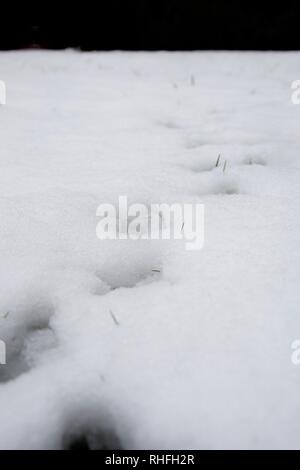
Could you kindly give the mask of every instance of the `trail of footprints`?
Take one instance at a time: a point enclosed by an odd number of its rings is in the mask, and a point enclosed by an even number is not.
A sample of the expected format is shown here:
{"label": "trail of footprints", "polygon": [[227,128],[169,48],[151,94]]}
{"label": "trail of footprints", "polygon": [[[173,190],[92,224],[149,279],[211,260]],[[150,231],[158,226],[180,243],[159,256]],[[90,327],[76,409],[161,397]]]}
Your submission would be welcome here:
{"label": "trail of footprints", "polygon": [[[235,195],[240,194],[239,183],[237,177],[233,178],[230,174],[231,163],[229,159],[225,158],[219,153],[215,161],[209,162],[208,161],[190,164],[188,168],[193,173],[202,177],[203,193],[199,187],[199,193],[202,195]],[[263,157],[255,156],[248,156],[239,163],[234,164],[237,166],[241,165],[244,166],[259,166],[263,167],[268,165],[266,161]],[[185,148],[195,148],[189,145]]]}
{"label": "trail of footprints", "polygon": [[[16,316],[14,311],[8,312],[0,318],[0,325],[1,337],[7,345],[6,358],[7,365],[4,367],[0,367],[0,384],[9,382],[16,379],[21,375],[29,371],[38,365],[40,356],[49,349],[57,347],[58,343],[55,333],[51,327],[51,318],[55,315],[55,310],[51,302],[41,302],[43,303],[33,304],[25,308],[22,312],[18,311]],[[94,293],[96,295],[104,295],[114,290],[121,288],[133,288],[144,282],[153,282],[159,280],[161,276],[161,268],[157,268],[149,269],[148,265],[145,269],[140,268],[138,272],[132,271],[127,277],[125,271],[119,275],[117,273],[113,274],[100,270],[95,273],[96,278],[105,283],[103,287]]]}
{"label": "trail of footprints", "polygon": [[[231,178],[230,171],[231,164],[230,159],[222,155],[218,156],[216,156],[216,160],[211,162],[203,161],[195,162],[188,167],[190,171],[201,176],[205,177],[206,174],[214,177],[210,179],[204,179],[198,183],[204,188],[199,187],[199,195],[235,195],[240,194],[239,186],[237,178]],[[214,139],[199,139],[191,138],[185,142],[185,149],[189,151],[199,148],[205,145],[215,145]],[[267,166],[267,162],[266,159],[256,154],[255,155],[246,157],[235,165],[252,166]],[[181,125],[178,120],[172,118],[156,121],[156,125],[164,128],[167,130],[184,130],[185,126]]]}
{"label": "trail of footprints", "polygon": [[[7,347],[7,365],[0,368],[0,386],[15,380],[39,366],[40,360],[44,353],[59,346],[55,333],[51,326],[51,320],[55,313],[55,308],[49,300],[36,303],[32,303],[22,310],[8,312],[0,318],[0,332],[4,334]],[[60,448],[64,450],[121,450],[123,446],[121,439],[109,417],[99,415],[99,405],[94,405],[86,408],[86,403],[84,409],[79,408],[73,409],[70,418],[66,420],[61,437]],[[149,269],[148,265],[126,278],[125,272],[120,276],[112,276],[100,270],[94,275],[108,286],[93,294],[102,296],[114,290],[121,288],[132,288],[144,282],[152,282],[158,280],[161,275],[161,268]]]}
{"label": "trail of footprints", "polygon": [[[0,323],[5,326],[5,340],[7,344],[7,365],[0,368],[0,385],[14,380],[38,366],[40,357],[47,351],[58,346],[58,342],[55,333],[51,327],[51,319],[55,314],[55,309],[50,301],[44,301],[37,305],[33,303],[18,314],[19,321],[15,320],[13,310],[0,318]],[[121,441],[109,419],[97,420],[90,418],[90,412],[76,410],[68,423],[61,439],[61,448],[71,450],[85,450],[96,449],[100,450],[119,449],[123,447]],[[136,270],[124,270],[119,273],[112,274],[110,270],[100,269],[95,273],[96,277],[106,285],[108,289],[101,289],[94,295],[103,295],[120,288],[133,288],[144,282],[155,282],[161,278],[162,270],[160,266],[150,266],[141,266]],[[203,176],[217,172],[219,177],[210,182],[210,194],[224,194],[231,195],[239,193],[237,181],[228,178],[229,162],[220,155],[215,162],[202,164],[198,166],[194,164],[189,167],[190,171]],[[263,158],[247,157],[242,162],[243,166],[258,165],[265,166],[266,162]],[[161,124],[168,128],[179,127],[172,121]],[[186,148],[192,148],[190,144]]]}

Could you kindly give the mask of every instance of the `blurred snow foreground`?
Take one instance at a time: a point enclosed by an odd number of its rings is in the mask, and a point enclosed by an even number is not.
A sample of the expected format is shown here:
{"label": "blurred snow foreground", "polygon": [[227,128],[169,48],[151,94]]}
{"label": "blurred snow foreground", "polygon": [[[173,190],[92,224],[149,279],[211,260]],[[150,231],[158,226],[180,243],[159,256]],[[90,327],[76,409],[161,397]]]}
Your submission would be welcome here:
{"label": "blurred snow foreground", "polygon": [[[300,77],[299,53],[158,53],[154,54],[51,52],[29,52],[0,53],[0,79],[6,83],[7,103],[0,107],[0,285],[0,340],[6,344],[7,365],[0,365],[0,449],[127,448],[300,448],[300,368],[291,362],[291,343],[300,338],[299,301],[300,107],[291,104],[291,82]],[[116,204],[120,195],[126,195],[131,203],[205,203],[205,247],[200,251],[187,252],[182,241],[101,241],[96,237],[97,207],[103,203]]]}

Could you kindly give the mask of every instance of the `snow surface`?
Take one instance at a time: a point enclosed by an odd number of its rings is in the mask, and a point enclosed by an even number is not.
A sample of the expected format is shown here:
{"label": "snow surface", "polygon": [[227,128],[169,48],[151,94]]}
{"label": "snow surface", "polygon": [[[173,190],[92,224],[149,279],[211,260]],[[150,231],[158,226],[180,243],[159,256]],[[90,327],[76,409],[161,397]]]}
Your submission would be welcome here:
{"label": "snow surface", "polygon": [[[0,106],[0,283],[0,338],[8,344],[8,365],[0,368],[0,449],[66,449],[85,437],[90,447],[227,449],[232,448],[300,448],[300,368],[291,363],[291,343],[300,337],[299,307],[300,107],[291,104],[291,82],[300,78],[300,53],[97,53],[25,51],[0,53],[0,79],[7,83],[7,106]],[[102,203],[117,203],[119,195],[127,195],[130,201],[146,204],[164,202],[203,202],[206,208],[205,249],[188,253],[180,241],[99,241],[96,236],[96,208]],[[220,167],[215,168],[219,153],[221,157]]]}

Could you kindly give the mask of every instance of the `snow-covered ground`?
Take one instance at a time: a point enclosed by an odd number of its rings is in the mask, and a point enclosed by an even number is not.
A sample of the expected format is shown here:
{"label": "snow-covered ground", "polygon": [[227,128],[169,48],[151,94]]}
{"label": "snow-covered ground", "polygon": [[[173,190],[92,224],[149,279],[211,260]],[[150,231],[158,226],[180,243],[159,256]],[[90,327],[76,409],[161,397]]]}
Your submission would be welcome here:
{"label": "snow-covered ground", "polygon": [[[300,367],[291,363],[291,343],[300,337],[299,243],[300,229],[300,107],[291,104],[291,82],[300,78],[300,53],[96,53],[27,51],[0,53],[0,79],[7,83],[7,106],[0,106],[0,339],[7,343],[7,366],[0,366],[0,449],[64,449],[85,437],[91,447],[218,449],[223,448],[300,448]],[[96,210],[100,203],[117,203],[119,195],[127,195],[132,203],[186,202],[205,203],[205,249],[195,252],[186,251],[180,241],[100,241],[96,236]]]}

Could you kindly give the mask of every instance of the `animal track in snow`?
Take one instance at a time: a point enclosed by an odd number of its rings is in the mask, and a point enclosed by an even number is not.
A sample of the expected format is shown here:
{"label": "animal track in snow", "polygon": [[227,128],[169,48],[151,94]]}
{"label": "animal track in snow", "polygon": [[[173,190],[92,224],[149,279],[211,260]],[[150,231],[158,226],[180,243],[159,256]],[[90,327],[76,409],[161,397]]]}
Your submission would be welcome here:
{"label": "animal track in snow", "polygon": [[228,175],[229,168],[228,161],[221,158],[221,156],[216,159],[216,162],[195,162],[189,167],[190,171],[197,175],[197,187],[201,189],[197,193],[203,195],[212,194],[219,194],[230,195],[239,194],[239,186],[236,177]]}
{"label": "animal track in snow", "polygon": [[53,306],[49,303],[44,301],[30,306],[23,312],[15,318],[15,313],[11,310],[1,321],[1,330],[4,334],[2,335],[7,346],[7,364],[0,368],[0,382],[5,383],[15,379],[33,368],[37,364],[42,353],[56,345],[56,338],[50,326],[50,319],[54,312]]}
{"label": "animal track in snow", "polygon": [[261,157],[256,156],[254,157],[248,157],[243,160],[243,165],[247,165],[249,166],[254,165],[267,166],[267,163],[265,159]]}
{"label": "animal track in snow", "polygon": [[115,290],[121,288],[131,288],[135,287],[141,283],[145,283],[154,281],[160,279],[162,271],[160,267],[139,266],[136,271],[134,268],[130,268],[127,270],[122,267],[116,269],[112,271],[108,270],[101,269],[96,272],[96,275],[100,280],[105,282],[109,286],[111,290]]}
{"label": "animal track in snow", "polygon": [[220,164],[220,160],[219,158],[214,161],[201,160],[197,161],[194,162],[189,165],[189,168],[192,172],[197,173],[205,173],[214,171]]}
{"label": "animal track in snow", "polygon": [[[105,253],[109,253],[109,257],[105,255],[95,270],[96,277],[112,290],[124,287],[127,288],[132,288],[143,282],[150,282],[160,278],[162,267],[162,259],[163,243],[161,239],[151,240],[151,229],[147,223],[148,230],[145,234],[147,238],[135,240],[130,238],[123,240],[118,239],[106,240],[102,242],[103,249]],[[160,223],[163,224],[162,218]]]}
{"label": "animal track in snow", "polygon": [[62,450],[122,450],[123,446],[119,437],[109,417],[107,416],[103,416],[99,411],[98,406],[93,410],[90,404],[85,409],[77,408],[67,420],[66,430],[63,434],[61,444]]}
{"label": "animal track in snow", "polygon": [[174,130],[182,129],[184,128],[180,123],[175,120],[171,119],[167,119],[165,120],[160,120],[156,121],[156,124],[167,129]]}
{"label": "animal track in snow", "polygon": [[65,436],[62,445],[63,450],[79,451],[100,450],[122,450],[122,446],[119,440],[115,434],[111,431],[101,431],[92,429],[90,430],[86,429],[81,432],[77,433],[71,433]]}
{"label": "animal track in snow", "polygon": [[197,139],[191,139],[187,141],[185,145],[185,149],[190,150],[196,149],[202,146],[209,144],[210,143],[203,140]]}
{"label": "animal track in snow", "polygon": [[224,177],[223,179],[221,178],[213,184],[212,189],[212,194],[216,194],[216,195],[220,194],[227,195],[232,195],[239,194],[239,190],[237,181],[235,179],[229,178]]}

